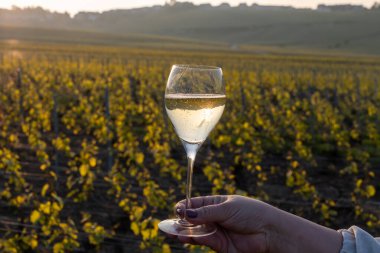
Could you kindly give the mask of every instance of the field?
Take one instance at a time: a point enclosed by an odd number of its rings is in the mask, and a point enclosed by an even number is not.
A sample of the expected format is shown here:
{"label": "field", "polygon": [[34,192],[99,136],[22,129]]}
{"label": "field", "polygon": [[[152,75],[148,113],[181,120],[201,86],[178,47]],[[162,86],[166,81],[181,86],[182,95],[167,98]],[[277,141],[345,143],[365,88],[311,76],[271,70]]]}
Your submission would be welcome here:
{"label": "field", "polygon": [[[133,9],[119,9],[100,12],[79,13],[71,18],[68,14],[47,11],[40,8],[32,8],[5,10],[0,9],[0,26],[32,27],[35,31],[15,31],[16,36],[25,38],[36,37],[53,39],[62,38],[67,41],[86,41],[92,43],[110,37],[108,41],[123,43],[131,40],[124,38],[136,34],[143,34],[147,37],[155,37],[160,40],[195,40],[241,47],[248,45],[256,45],[277,47],[282,49],[295,50],[304,49],[334,51],[345,53],[375,54],[380,55],[380,32],[379,28],[380,18],[380,9],[352,11],[324,11],[308,9],[274,8],[266,8],[262,6],[244,6],[236,7],[197,5],[179,2],[173,6],[167,5]],[[0,28],[0,39],[10,35],[10,28],[4,31]],[[46,37],[42,28],[55,30]],[[83,33],[83,31],[92,31],[93,35],[89,32]]]}
{"label": "field", "polygon": [[118,47],[32,43],[9,41],[0,46],[0,252],[178,252],[207,252],[207,249],[185,247],[167,238],[156,229],[158,222],[173,214],[173,204],[184,197],[186,160],[184,151],[165,113],[163,99],[166,81],[172,63],[216,65],[223,68],[228,100],[222,119],[201,149],[196,161],[193,187],[195,195],[218,194],[241,194],[261,199],[281,208],[335,229],[358,225],[374,234],[380,235],[379,187],[380,171],[380,58],[356,56],[275,53],[265,54],[245,53],[223,50],[191,50],[126,47]]}

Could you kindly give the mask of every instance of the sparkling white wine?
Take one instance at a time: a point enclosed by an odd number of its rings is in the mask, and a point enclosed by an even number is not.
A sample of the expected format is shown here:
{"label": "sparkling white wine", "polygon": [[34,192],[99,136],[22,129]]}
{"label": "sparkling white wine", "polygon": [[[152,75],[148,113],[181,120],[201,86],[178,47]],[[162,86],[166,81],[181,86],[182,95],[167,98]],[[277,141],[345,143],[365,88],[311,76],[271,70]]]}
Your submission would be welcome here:
{"label": "sparkling white wine", "polygon": [[165,99],[166,111],[173,124],[177,134],[183,140],[190,143],[200,143],[204,141],[215,126],[221,117],[225,107],[226,99],[226,95],[206,94],[166,94]]}

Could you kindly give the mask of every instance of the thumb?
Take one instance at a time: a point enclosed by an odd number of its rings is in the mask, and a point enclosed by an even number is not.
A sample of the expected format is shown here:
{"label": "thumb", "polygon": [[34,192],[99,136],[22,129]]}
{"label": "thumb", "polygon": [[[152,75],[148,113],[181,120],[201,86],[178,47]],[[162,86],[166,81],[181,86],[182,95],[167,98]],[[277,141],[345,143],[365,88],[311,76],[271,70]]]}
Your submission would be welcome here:
{"label": "thumb", "polygon": [[218,204],[205,206],[199,208],[193,209],[187,209],[186,212],[186,217],[190,222],[195,224],[214,223],[218,223],[226,221],[230,216],[230,211],[227,205],[228,202]]}

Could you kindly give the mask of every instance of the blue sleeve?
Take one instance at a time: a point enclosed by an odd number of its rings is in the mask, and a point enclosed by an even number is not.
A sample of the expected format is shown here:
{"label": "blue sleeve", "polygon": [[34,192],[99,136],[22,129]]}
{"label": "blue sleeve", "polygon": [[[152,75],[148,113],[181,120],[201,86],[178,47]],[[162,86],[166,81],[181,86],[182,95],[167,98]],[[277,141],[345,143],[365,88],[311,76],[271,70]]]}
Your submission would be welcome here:
{"label": "blue sleeve", "polygon": [[343,237],[343,245],[340,253],[380,253],[380,238],[375,238],[369,234],[365,231],[358,227],[354,226],[348,229],[339,230]]}

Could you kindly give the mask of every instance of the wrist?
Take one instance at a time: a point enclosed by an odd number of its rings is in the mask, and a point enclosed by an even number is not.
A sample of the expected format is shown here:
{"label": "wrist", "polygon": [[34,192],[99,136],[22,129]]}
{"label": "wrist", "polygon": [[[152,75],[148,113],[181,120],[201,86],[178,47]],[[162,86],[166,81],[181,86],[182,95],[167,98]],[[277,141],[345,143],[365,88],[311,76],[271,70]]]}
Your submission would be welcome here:
{"label": "wrist", "polygon": [[287,252],[297,253],[299,252],[297,248],[297,241],[293,239],[294,235],[287,225],[288,221],[287,213],[274,207],[272,211],[267,213],[269,217],[268,216],[267,237],[267,245],[268,253],[289,253]]}
{"label": "wrist", "polygon": [[288,217],[288,213],[281,210],[266,203],[262,202],[262,204],[259,209],[261,208],[262,217],[264,226],[263,227],[263,232],[265,233],[266,245],[266,253],[277,253],[288,252],[297,253],[297,248],[294,240],[292,240],[290,234],[286,225]]}
{"label": "wrist", "polygon": [[269,237],[273,250],[269,251],[271,253],[286,253],[291,252],[298,253],[302,253],[306,252],[311,253],[339,253],[342,246],[343,238],[339,232],[317,224],[297,216],[278,209],[274,216],[273,222],[275,222]]}

